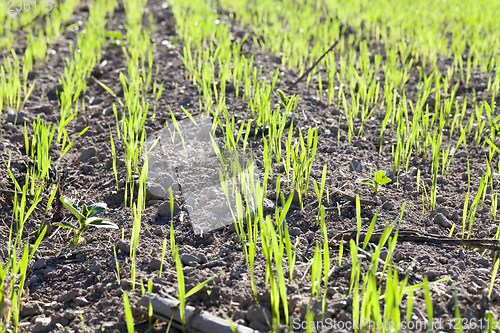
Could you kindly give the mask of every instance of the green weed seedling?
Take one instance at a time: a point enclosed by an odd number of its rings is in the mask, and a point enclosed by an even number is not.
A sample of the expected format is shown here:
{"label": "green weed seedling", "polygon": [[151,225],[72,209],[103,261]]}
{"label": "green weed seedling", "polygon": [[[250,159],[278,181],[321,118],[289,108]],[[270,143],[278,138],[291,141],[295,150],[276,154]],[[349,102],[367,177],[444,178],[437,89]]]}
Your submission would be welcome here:
{"label": "green weed seedling", "polygon": [[291,100],[292,101],[294,99],[294,95],[288,96],[280,89],[277,89],[275,94],[279,97],[281,106],[283,106],[285,109]]}
{"label": "green weed seedling", "polygon": [[386,176],[386,172],[382,170],[378,170],[374,175],[374,179],[364,179],[359,181],[359,183],[366,185],[373,186],[375,195],[377,195],[380,189],[380,186],[387,184],[391,182],[391,179]]}
{"label": "green weed seedling", "polygon": [[86,229],[90,226],[99,228],[118,229],[117,225],[104,218],[96,217],[97,214],[105,212],[108,206],[104,203],[98,203],[88,206],[84,204],[80,211],[77,206],[70,202],[68,198],[64,197],[61,197],[61,201],[77,219],[79,223],[79,227],[67,221],[62,221],[54,224],[61,227],[73,229],[74,237],[70,242],[70,247],[72,251],[85,239],[81,236]]}

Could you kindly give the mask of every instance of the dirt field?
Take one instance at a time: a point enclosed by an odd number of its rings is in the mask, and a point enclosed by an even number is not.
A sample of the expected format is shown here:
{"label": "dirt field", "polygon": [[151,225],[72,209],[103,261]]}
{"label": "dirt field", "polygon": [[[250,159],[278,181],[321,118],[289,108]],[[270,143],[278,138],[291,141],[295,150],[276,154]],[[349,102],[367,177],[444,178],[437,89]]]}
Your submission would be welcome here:
{"label": "dirt field", "polygon": [[[470,176],[471,190],[469,208],[486,169],[485,159],[489,151],[488,146],[474,146],[472,134],[467,138],[467,151],[461,145],[450,165],[449,174],[437,177],[437,207],[432,212],[427,200],[423,208],[422,183],[417,191],[417,169],[429,195],[433,184],[430,157],[414,156],[409,162],[408,172],[392,173],[392,146],[399,139],[396,130],[389,124],[384,133],[382,150],[379,155],[380,127],[386,112],[377,106],[365,124],[362,137],[354,136],[349,144],[347,122],[337,120],[346,110],[318,99],[316,87],[302,82],[293,88],[288,88],[299,76],[296,71],[283,68],[275,54],[262,51],[249,37],[241,52],[249,56],[255,51],[254,62],[268,78],[278,67],[282,74],[276,86],[288,95],[298,94],[299,98],[293,121],[294,134],[298,135],[298,128],[318,127],[318,145],[311,175],[317,182],[321,181],[323,165],[327,165],[326,187],[329,191],[325,220],[328,231],[333,235],[357,229],[355,196],[360,195],[362,229],[367,230],[374,215],[378,211],[376,230],[380,230],[385,224],[399,219],[404,205],[399,238],[391,259],[403,277],[408,274],[410,284],[423,283],[425,275],[431,281],[450,276],[446,282],[429,285],[436,331],[455,331],[455,290],[462,319],[469,332],[484,332],[486,328],[485,316],[490,311],[496,318],[500,313],[500,296],[495,282],[492,294],[488,297],[495,251],[452,244],[439,244],[440,237],[448,237],[454,223],[453,239],[461,239],[463,206]],[[123,293],[133,294],[130,279],[131,260],[128,252],[133,220],[130,208],[125,207],[123,192],[116,192],[109,132],[116,138],[116,122],[112,106],[116,101],[97,81],[101,81],[120,97],[124,96],[118,73],[127,71],[127,60],[122,50],[108,39],[104,46],[100,63],[89,78],[85,95],[86,113],[80,115],[66,127],[71,138],[89,125],[88,130],[53,168],[61,176],[60,195],[74,199],[77,204],[103,202],[108,205],[108,211],[102,215],[118,226],[119,230],[93,229],[86,231],[85,241],[75,252],[69,249],[70,232],[52,224],[71,215],[65,208],[61,208],[62,217],[54,218],[55,205],[46,216],[47,233],[29,265],[19,326],[21,331],[41,332],[50,331],[122,332],[127,330],[124,314]],[[222,309],[235,323],[261,331],[270,330],[262,313],[271,313],[270,295],[265,282],[266,260],[262,253],[256,254],[254,268],[259,304],[255,301],[241,243],[233,225],[198,236],[194,234],[182,194],[176,201],[180,208],[173,221],[175,238],[183,265],[187,291],[210,277],[217,276],[212,282],[187,300],[187,304],[220,317]],[[28,134],[34,133],[31,124],[37,117],[51,124],[59,123],[57,90],[70,45],[76,42],[77,32],[68,31],[48,51],[48,62],[35,67],[28,79],[36,85],[23,110],[12,114],[5,107],[1,119],[1,155],[22,178],[28,162],[25,151],[24,120]],[[156,118],[146,120],[144,127],[149,136],[171,123],[170,109],[178,120],[187,119],[182,107],[193,115],[200,113],[199,88],[186,78],[184,64],[181,57],[183,42],[178,39],[173,12],[159,1],[153,0],[147,4],[157,26],[150,37],[157,45],[153,55],[159,70],[155,77],[165,87],[157,105]],[[154,292],[163,297],[177,297],[177,272],[169,252],[165,257],[162,275],[158,277],[163,241],[170,237],[170,215],[158,214],[160,205],[169,199],[152,199],[150,194],[143,212],[137,257],[136,290],[141,291],[140,281],[152,280]],[[303,321],[310,296],[310,281],[307,276],[317,241],[322,239],[320,226],[316,222],[318,207],[312,186],[301,210],[298,202],[293,202],[286,219],[290,236],[298,251],[294,283],[287,288],[289,313]],[[339,270],[340,239],[330,240],[331,273],[327,290],[327,307],[326,318],[344,323],[352,321],[353,297],[350,293],[351,261],[347,248]],[[474,111],[472,101],[488,99],[486,91],[490,74],[473,70],[468,89],[461,83],[456,98],[461,105],[467,97],[466,120]],[[482,204],[478,207],[470,239],[491,239],[498,233],[498,221],[491,223],[490,212],[493,191],[489,188]],[[0,212],[2,217],[0,243],[3,263],[8,260],[7,250],[12,209],[12,195],[5,191]],[[226,103],[230,116],[234,116],[238,124],[251,117],[247,103],[236,97],[234,86],[226,86]],[[356,182],[384,169],[392,182],[382,187],[378,196],[373,195],[372,189]],[[411,322],[426,323],[428,319],[424,290],[417,289]],[[33,243],[45,215],[44,206],[27,221],[23,234]],[[169,322],[158,321],[150,325],[147,318],[135,316],[135,331],[165,332]],[[106,29],[126,33],[124,8],[120,3]],[[419,71],[415,67],[405,87],[406,99],[416,102]],[[126,179],[123,144],[116,139],[119,185],[124,186]],[[263,170],[263,139],[249,136],[257,166]],[[89,14],[87,5],[82,2],[67,25],[86,20]],[[26,33],[21,31],[16,34],[13,48],[20,54],[26,47]],[[458,138],[449,135],[451,129],[445,125],[443,145],[455,147]],[[1,188],[13,190],[13,186],[3,162]],[[273,216],[276,194],[270,189],[267,194],[269,207],[265,213]],[[232,21],[231,30],[235,37],[251,31]],[[369,253],[360,253],[362,272],[366,272],[370,262]],[[315,320],[321,320],[321,300],[311,305]],[[55,161],[61,152],[60,144],[54,144],[50,151]],[[452,60],[440,57],[437,65],[444,71]],[[418,235],[439,240],[434,244],[417,240]],[[352,331],[346,327],[329,327],[323,331]],[[354,131],[358,132],[362,120],[354,119]],[[388,248],[381,251],[381,260],[387,259]],[[498,185],[498,174],[491,181],[495,189]],[[377,45],[373,45],[373,52],[385,52]],[[499,160],[496,155],[490,164],[495,167]],[[406,303],[402,303],[401,311],[406,314]],[[303,331],[303,327],[294,327],[295,331]],[[172,326],[170,332],[180,331]],[[153,101],[152,91],[147,97]],[[279,99],[273,95],[275,105]]]}

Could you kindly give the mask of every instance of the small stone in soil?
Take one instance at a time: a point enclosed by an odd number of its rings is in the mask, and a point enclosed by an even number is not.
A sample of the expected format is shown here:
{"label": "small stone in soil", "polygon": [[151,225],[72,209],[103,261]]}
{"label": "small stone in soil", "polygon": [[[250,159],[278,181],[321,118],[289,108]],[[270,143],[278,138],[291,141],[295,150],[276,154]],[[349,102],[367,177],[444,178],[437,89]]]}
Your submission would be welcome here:
{"label": "small stone in soil", "polygon": [[34,266],[33,264],[34,269],[42,269],[46,267],[46,260],[42,258],[42,259],[37,260],[34,264]]}
{"label": "small stone in soil", "polygon": [[447,182],[447,180],[443,177],[439,175],[438,175],[436,179],[437,183],[440,184],[446,184]]}
{"label": "small stone in soil", "polygon": [[47,267],[44,271],[44,278],[49,279],[55,278],[59,275],[56,268],[54,267]]}
{"label": "small stone in soil", "polygon": [[202,264],[207,262],[207,256],[206,258],[205,254],[201,253],[197,253],[196,256],[200,261],[201,264],[202,262]]}
{"label": "small stone in soil", "polygon": [[357,172],[361,172],[362,170],[362,165],[360,161],[356,158],[353,158],[351,161],[350,165],[349,167],[351,171]]}
{"label": "small stone in soil", "polygon": [[477,276],[473,275],[472,274],[471,279],[472,281],[482,288],[487,288],[488,286],[488,284],[484,281],[478,278]]}
{"label": "small stone in soil", "polygon": [[443,203],[447,200],[442,196],[437,196],[436,198],[436,202],[439,203]]}
{"label": "small stone in soil", "polygon": [[475,295],[479,292],[476,284],[472,282],[472,283],[468,285],[467,290],[470,294]]}
{"label": "small stone in soil", "polygon": [[99,133],[104,133],[105,131],[105,129],[99,124],[97,124],[95,128],[96,128],[96,132]]}
{"label": "small stone in soil", "polygon": [[427,276],[430,280],[434,280],[438,278],[438,277],[442,275],[440,272],[433,270],[429,270],[431,271],[428,271],[423,275]]}
{"label": "small stone in soil", "polygon": [[256,321],[262,323],[267,322],[271,317],[272,319],[270,310],[260,305],[256,304],[253,304],[248,310],[246,316],[247,321],[250,322]]}
{"label": "small stone in soil", "polygon": [[96,273],[97,273],[101,270],[102,266],[96,262],[94,262],[90,267],[90,271]]}
{"label": "small stone in soil", "polygon": [[264,213],[269,212],[274,212],[275,210],[275,203],[272,201],[266,198],[264,198],[263,201],[263,211]]}
{"label": "small stone in soil", "polygon": [[81,306],[85,306],[91,303],[84,297],[76,297],[75,299],[74,297],[74,302],[79,305]]}
{"label": "small stone in soil", "polygon": [[[294,191],[294,195],[292,201],[292,203],[298,204],[300,203],[299,196],[299,195],[297,191]],[[289,194],[288,194],[284,197],[288,197],[286,198],[288,199]]]}
{"label": "small stone in soil", "polygon": [[477,260],[473,260],[477,263],[487,267],[488,265],[489,267],[490,263],[488,259],[484,257],[482,258],[478,258]]}
{"label": "small stone in soil", "polygon": [[35,333],[46,332],[51,331],[54,327],[50,324],[51,320],[50,316],[49,318],[43,317],[39,317],[35,319],[35,324],[31,327],[31,331]]}
{"label": "small stone in soil", "polygon": [[343,113],[340,109],[334,108],[333,108],[331,112],[333,116],[334,115],[343,115]]}
{"label": "small stone in soil", "polygon": [[161,261],[155,258],[151,259],[148,265],[148,268],[154,271],[156,271],[160,270],[161,266]]}
{"label": "small stone in soil", "polygon": [[46,114],[50,114],[53,113],[54,109],[52,105],[48,104],[44,104],[29,108],[31,112],[42,112]]}
{"label": "small stone in soil", "polygon": [[452,227],[452,223],[441,213],[438,213],[434,218],[434,223],[443,226],[441,227],[450,228]]}
{"label": "small stone in soil", "polygon": [[399,181],[403,182],[407,182],[410,181],[410,178],[406,173],[402,172],[398,177]]}
{"label": "small stone in soil", "polygon": [[188,254],[183,254],[180,259],[184,265],[191,266],[195,266],[201,262],[200,259],[192,255]]}
{"label": "small stone in soil", "polygon": [[290,231],[290,235],[294,236],[298,236],[301,235],[302,232],[300,228],[296,227],[291,227],[289,233]]}
{"label": "small stone in soil", "polygon": [[89,147],[91,148],[84,149],[81,153],[78,159],[80,161],[86,161],[92,157],[96,156],[97,152],[95,148],[93,147]]}
{"label": "small stone in soil", "polygon": [[[184,276],[185,275],[189,275],[196,270],[194,267],[187,267],[183,269]],[[187,279],[186,282],[187,284]]]}
{"label": "small stone in soil", "polygon": [[335,135],[333,136],[338,136],[339,128],[337,126],[333,125],[334,126],[331,126],[329,130],[330,130],[331,134]]}
{"label": "small stone in soil", "polygon": [[383,250],[385,251],[381,251],[379,257],[380,255],[380,259],[385,260],[387,258],[388,252],[387,250]]}
{"label": "small stone in soil", "polygon": [[42,313],[42,310],[39,304],[37,303],[29,303],[23,305],[21,311],[21,317],[34,316],[38,315]]}
{"label": "small stone in soil", "polygon": [[394,255],[394,259],[397,263],[398,262],[405,259],[405,257],[402,252],[398,251],[395,251]]}
{"label": "small stone in soil", "polygon": [[157,183],[149,183],[146,189],[146,196],[148,200],[161,199],[166,198],[168,193],[162,185]]}
{"label": "small stone in soil", "polygon": [[71,312],[65,312],[63,316],[70,321],[74,319],[75,317],[75,315]]}
{"label": "small stone in soil", "polygon": [[117,244],[117,248],[121,251],[126,254],[130,254],[130,248],[129,244],[123,241],[119,241]]}
{"label": "small stone in soil", "polygon": [[[160,216],[166,216],[170,217],[171,215],[170,202],[167,201],[160,205],[157,210],[157,214]],[[180,209],[176,202],[174,200],[173,208],[174,206],[173,214],[174,216],[178,214],[180,211]]]}
{"label": "small stone in soil", "polygon": [[153,206],[157,204],[162,202],[162,200],[158,200],[156,198],[155,200],[151,200],[147,201],[146,205],[149,206]]}
{"label": "small stone in soil", "polygon": [[94,164],[98,163],[98,161],[99,161],[97,157],[93,156],[95,157],[91,157],[88,161],[88,163],[93,165]]}
{"label": "small stone in soil", "polygon": [[86,175],[91,173],[93,169],[91,165],[83,165],[81,168],[83,174],[87,174]]}
{"label": "small stone in soil", "polygon": [[63,294],[58,297],[58,301],[62,303],[70,301],[76,297],[80,294],[80,290],[78,289],[72,289],[67,293]]}
{"label": "small stone in soil", "polygon": [[388,200],[388,201],[385,202],[382,206],[383,209],[388,210],[392,210],[393,208],[393,204],[392,202]]}
{"label": "small stone in soil", "polygon": [[29,121],[27,114],[23,112],[8,112],[6,117],[6,121],[7,123],[11,123],[15,125],[23,124],[25,121]]}
{"label": "small stone in soil", "polygon": [[67,326],[69,324],[69,320],[64,317],[64,316],[60,314],[56,314],[53,318],[52,316],[51,322],[52,324],[56,324],[58,323],[64,326]]}

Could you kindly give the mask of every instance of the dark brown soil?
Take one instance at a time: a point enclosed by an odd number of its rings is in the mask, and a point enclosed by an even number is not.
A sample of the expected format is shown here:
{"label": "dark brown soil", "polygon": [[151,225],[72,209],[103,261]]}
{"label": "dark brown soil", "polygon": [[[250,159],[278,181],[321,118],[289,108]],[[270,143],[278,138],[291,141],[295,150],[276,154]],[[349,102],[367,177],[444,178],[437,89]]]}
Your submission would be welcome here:
{"label": "dark brown soil", "polygon": [[[30,266],[26,286],[26,298],[23,303],[21,327],[23,331],[81,331],[82,323],[87,331],[126,332],[122,292],[131,293],[129,255],[117,249],[121,283],[117,281],[113,246],[122,240],[122,229],[125,243],[130,239],[132,221],[130,209],[124,207],[123,193],[114,193],[115,188],[109,134],[110,128],[116,141],[116,124],[111,105],[116,101],[95,81],[94,76],[119,94],[121,88],[119,73],[127,71],[127,64],[121,48],[107,42],[101,60],[102,64],[89,79],[86,96],[87,110],[69,125],[68,132],[73,137],[86,126],[91,127],[62,160],[54,165],[65,180],[60,193],[81,203],[106,202],[110,209],[103,215],[119,226],[118,231],[88,230],[85,243],[68,257],[70,234],[51,225],[53,210],[47,217],[49,229]],[[337,124],[337,109],[316,98],[316,88],[301,83],[292,92],[286,89],[298,76],[285,68],[283,78],[277,87],[300,96],[294,123],[295,130],[317,125],[319,129],[318,151],[314,165],[313,177],[319,182],[323,165],[328,164],[327,186],[378,200],[378,207],[364,206],[362,210],[363,227],[367,228],[375,212],[379,211],[377,228],[398,218],[402,207],[406,203],[401,227],[414,229],[428,235],[449,235],[449,230],[436,222],[435,215],[440,212],[450,221],[457,224],[456,233],[461,231],[461,216],[467,188],[467,166],[466,157],[453,159],[449,174],[438,183],[438,207],[435,213],[430,211],[428,201],[423,214],[421,194],[416,191],[416,169],[420,169],[425,182],[432,178],[429,159],[411,158],[408,174],[399,174],[399,181],[384,186],[377,198],[373,198],[370,190],[356,183],[356,179],[367,178],[371,171],[391,169],[391,145],[398,137],[389,127],[385,133],[382,154],[378,154],[379,133],[385,110],[377,109],[365,126],[364,136],[347,143],[347,123]],[[487,295],[493,263],[492,254],[456,247],[398,242],[393,262],[405,272],[414,261],[410,283],[421,283],[425,274],[432,281],[449,275],[452,280],[430,286],[435,318],[441,319],[444,331],[452,331],[455,305],[453,295],[456,288],[462,318],[479,321],[489,311],[500,315],[500,294],[495,290],[489,299]],[[232,226],[200,236],[193,234],[188,214],[180,200],[181,211],[174,219],[175,236],[181,254],[191,254],[201,259],[202,263],[185,267],[187,289],[223,271],[209,286],[188,299],[188,304],[219,316],[222,308],[235,322],[257,328],[266,327],[265,323],[257,322],[249,310],[255,303],[241,245]],[[159,26],[150,38],[158,44],[154,56],[159,70],[156,80],[164,83],[164,91],[157,107],[156,119],[146,121],[147,134],[155,133],[170,121],[170,108],[179,119],[184,118],[181,105],[194,115],[199,111],[198,88],[185,79],[185,71],[180,55],[182,44],[176,37],[174,17],[159,1],[151,1],[149,8]],[[138,280],[153,280],[156,293],[175,296],[177,277],[168,249],[161,278],[156,272],[153,259],[161,259],[162,240],[169,237],[170,219],[156,214],[160,202],[150,202],[143,213],[137,261]],[[48,62],[37,66],[29,78],[37,84],[24,110],[28,129],[32,133],[29,123],[37,117],[53,124],[58,122],[58,102],[53,92],[63,72],[69,44],[76,42],[76,32],[68,32],[50,49]],[[303,317],[310,290],[308,275],[303,279],[320,233],[315,221],[317,207],[312,187],[302,210],[294,203],[287,219],[294,242],[298,237],[297,278],[288,291],[289,298],[299,298],[294,315]],[[350,258],[346,249],[341,270],[330,278],[327,301],[328,317],[344,321],[351,318],[352,298],[342,298],[349,292]],[[2,158],[17,160],[12,165],[21,173],[25,171],[23,126],[6,123],[4,114],[1,123]],[[331,196],[328,207],[340,207],[340,217],[336,208],[328,211],[326,217],[328,230],[337,231],[356,229],[355,206],[341,197]],[[474,196],[485,168],[483,148],[474,146],[469,137],[470,177]],[[478,214],[470,237],[490,239],[497,231],[498,223],[489,221],[489,206],[486,202]],[[476,90],[478,100],[487,99],[484,91],[490,74],[474,72],[469,89],[461,89],[457,101],[472,100],[472,89]],[[281,66],[273,54],[263,53],[250,42],[244,44],[245,54],[256,50],[255,63],[268,74]],[[270,307],[269,296],[264,287],[265,260],[261,255],[256,257],[255,272],[261,306]],[[235,97],[235,92],[228,92],[226,98],[230,115],[247,120],[251,115],[245,103]],[[3,218],[0,246],[6,250],[12,211],[7,194],[0,212]],[[427,317],[423,292],[417,290],[413,320],[423,322]],[[118,6],[106,29],[125,32],[123,6]],[[25,233],[31,235],[39,228],[44,213],[36,212],[27,222]],[[407,96],[415,102],[419,73],[415,70],[406,86]],[[331,242],[332,267],[338,265],[339,243]],[[89,13],[81,7],[68,24],[85,20]],[[252,143],[257,160],[262,159],[262,141],[257,138]],[[25,33],[19,32],[15,47],[20,53],[25,46]],[[95,148],[95,155],[83,162],[78,159],[88,148]],[[136,331],[148,330],[148,321],[137,319]],[[125,180],[125,168],[122,161],[118,172],[121,185]],[[152,331],[165,331],[167,323],[155,323]],[[4,187],[11,188],[11,179],[2,170]],[[354,159],[362,166],[359,172],[352,171],[351,164]],[[117,143],[119,161],[123,160],[123,144]],[[54,160],[60,155],[60,147],[55,146],[52,152]],[[445,70],[448,60],[443,58],[438,65]],[[178,46],[169,50],[163,40]],[[235,24],[231,28],[237,33],[242,29]],[[50,318],[50,324],[44,324],[42,318]],[[52,105],[43,112],[39,106]],[[340,130],[340,141],[333,133]],[[368,259],[363,262],[365,270],[369,263]],[[7,251],[2,251],[4,263]],[[498,164],[495,156],[492,165]],[[67,218],[70,212],[62,211]]]}

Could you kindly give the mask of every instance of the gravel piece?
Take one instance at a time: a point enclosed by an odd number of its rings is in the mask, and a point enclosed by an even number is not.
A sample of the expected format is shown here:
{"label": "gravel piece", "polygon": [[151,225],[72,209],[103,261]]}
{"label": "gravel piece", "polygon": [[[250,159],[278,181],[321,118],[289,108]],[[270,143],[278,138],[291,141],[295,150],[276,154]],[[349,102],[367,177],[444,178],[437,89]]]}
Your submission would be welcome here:
{"label": "gravel piece", "polygon": [[190,254],[183,254],[180,258],[183,264],[189,266],[195,266],[201,262],[200,259]]}
{"label": "gravel piece", "polygon": [[29,303],[27,304],[22,306],[20,315],[22,316],[20,317],[34,316],[38,315],[42,313],[42,310],[39,304],[37,303]]}
{"label": "gravel piece", "polygon": [[476,284],[482,288],[488,288],[488,283],[478,278],[477,276],[473,275],[472,274],[471,279],[472,281],[476,283]]}
{"label": "gravel piece", "polygon": [[67,326],[69,324],[69,320],[64,317],[64,316],[60,314],[56,314],[53,318],[52,316],[51,322],[52,324],[56,324],[58,323],[64,326]]}
{"label": "gravel piece", "polygon": [[90,267],[90,271],[94,273],[98,273],[101,270],[102,266],[96,262],[94,262]]}
{"label": "gravel piece", "polygon": [[362,171],[363,168],[361,163],[357,158],[353,158],[351,161],[350,166],[349,165],[350,170],[358,173]]}
{"label": "gravel piece", "polygon": [[68,302],[72,300],[76,297],[80,295],[80,290],[78,289],[73,289],[68,292],[69,293],[62,294],[62,295],[58,297],[58,301],[62,303]]}
{"label": "gravel piece", "polygon": [[436,202],[441,204],[442,203],[443,203],[447,200],[442,196],[437,196],[436,198]]}
{"label": "gravel piece", "polygon": [[29,118],[27,114],[24,112],[18,112],[12,111],[7,113],[6,120],[7,123],[11,123],[15,125],[24,124],[24,122],[29,122]]}
{"label": "gravel piece", "polygon": [[58,270],[54,267],[50,267],[49,265],[44,271],[44,278],[47,279],[52,279],[58,277]]}
{"label": "gravel piece", "polygon": [[443,226],[441,227],[450,228],[452,227],[452,223],[441,213],[438,213],[434,218],[434,223]]}
{"label": "gravel piece", "polygon": [[398,177],[399,181],[404,182],[408,182],[412,179],[405,173],[403,172],[398,175]]}
{"label": "gravel piece", "polygon": [[34,264],[34,266],[33,264],[34,269],[42,269],[46,267],[46,260],[42,258],[42,259],[37,260]]}
{"label": "gravel piece", "polygon": [[383,209],[388,210],[392,210],[394,205],[392,202],[392,201],[389,200],[385,202],[382,206]]}
{"label": "gravel piece", "polygon": [[160,270],[161,266],[161,261],[155,258],[151,259],[148,265],[148,268],[151,270],[156,271]]}
{"label": "gravel piece", "polygon": [[199,259],[201,264],[203,264],[207,262],[208,260],[206,256],[204,255],[206,254],[201,253],[197,253],[195,256]]}
{"label": "gravel piece", "polygon": [[256,304],[253,304],[248,310],[246,316],[247,321],[250,322],[256,321],[260,323],[265,323],[269,321],[271,321],[272,316],[270,310],[260,305]]}
{"label": "gravel piece", "polygon": [[272,201],[266,198],[264,198],[263,201],[263,211],[264,213],[269,212],[274,212],[275,210],[275,203]]}
{"label": "gravel piece", "polygon": [[53,330],[54,326],[50,324],[51,322],[51,318],[49,317],[39,317],[35,319],[35,324],[31,327],[31,331],[35,333],[46,332]]}
{"label": "gravel piece", "polygon": [[53,106],[49,104],[43,104],[34,107],[30,107],[29,110],[36,113],[38,112],[42,112],[46,114],[52,114],[54,110]]}
{"label": "gravel piece", "polygon": [[439,175],[438,175],[436,179],[437,183],[440,184],[447,184],[448,181],[443,177]]}
{"label": "gravel piece", "polygon": [[92,157],[96,156],[97,154],[97,150],[93,147],[89,147],[91,148],[84,149],[81,153],[78,159],[80,161],[86,161]]}
{"label": "gravel piece", "polygon": [[75,303],[81,306],[85,306],[91,303],[84,297],[75,297],[74,300]]}
{"label": "gravel piece", "polygon": [[168,192],[161,184],[153,183],[148,183],[146,191],[146,199],[148,200],[163,199],[168,197]]}
{"label": "gravel piece", "polygon": [[289,229],[289,231],[290,235],[295,236],[297,236],[301,235],[302,232],[300,228],[296,227],[293,227]]}
{"label": "gravel piece", "polygon": [[343,113],[340,109],[334,108],[331,110],[331,114],[334,115],[343,115]]}
{"label": "gravel piece", "polygon": [[[167,201],[160,205],[157,210],[157,214],[160,216],[166,216],[171,217],[170,202]],[[173,214],[174,216],[178,214],[180,211],[180,209],[177,203],[174,200],[174,206],[173,204],[174,209]]]}
{"label": "gravel piece", "polygon": [[432,280],[436,280],[438,277],[442,275],[442,273],[435,270],[429,270],[423,275],[428,277],[428,279]]}
{"label": "gravel piece", "polygon": [[332,125],[329,129],[332,135],[337,136],[338,136],[338,132],[341,130],[337,127],[339,126]]}
{"label": "gravel piece", "polygon": [[117,244],[117,248],[121,251],[126,254],[130,254],[130,245],[127,243],[123,241],[119,241]]}

